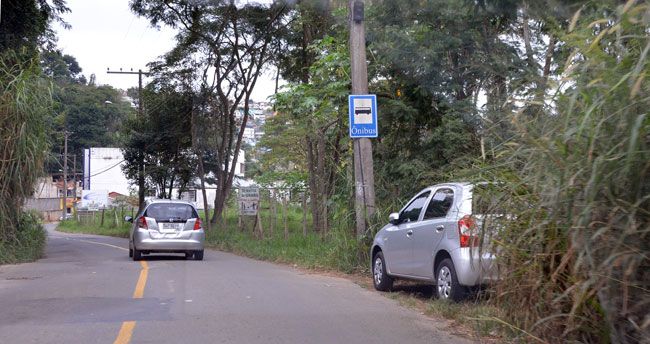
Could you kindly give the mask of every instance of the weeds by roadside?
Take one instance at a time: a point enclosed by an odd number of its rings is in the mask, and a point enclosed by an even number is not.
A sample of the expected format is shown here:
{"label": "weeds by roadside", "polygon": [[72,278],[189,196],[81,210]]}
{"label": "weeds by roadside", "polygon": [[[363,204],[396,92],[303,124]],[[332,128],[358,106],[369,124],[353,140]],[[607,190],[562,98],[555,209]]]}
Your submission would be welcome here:
{"label": "weeds by roadside", "polygon": [[70,220],[61,221],[56,229],[59,231],[69,233],[76,233],[87,234],[104,235],[124,238],[128,238],[129,230],[131,224],[126,222],[118,224],[117,226],[106,224],[103,227],[98,224],[88,223],[82,223],[74,219]]}
{"label": "weeds by roadside", "polygon": [[11,264],[35,261],[42,257],[46,241],[46,235],[40,219],[37,213],[33,212],[25,212],[20,215],[14,238],[10,240],[0,240],[0,264]]}

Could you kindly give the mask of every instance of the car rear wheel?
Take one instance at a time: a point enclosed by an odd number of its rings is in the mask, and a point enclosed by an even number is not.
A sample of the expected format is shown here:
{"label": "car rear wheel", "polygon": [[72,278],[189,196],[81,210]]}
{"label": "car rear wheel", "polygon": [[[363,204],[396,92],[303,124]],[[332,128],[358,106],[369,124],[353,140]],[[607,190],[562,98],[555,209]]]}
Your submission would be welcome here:
{"label": "car rear wheel", "polygon": [[191,259],[193,257],[194,253],[195,252],[188,251],[190,252],[185,252],[185,259]]}
{"label": "car rear wheel", "polygon": [[133,249],[129,249],[129,257],[132,258],[133,256]]}
{"label": "car rear wheel", "polygon": [[388,275],[386,269],[386,265],[384,257],[382,252],[378,252],[374,257],[373,262],[373,284],[376,290],[383,291],[388,291],[392,289],[393,282],[393,278]]}
{"label": "car rear wheel", "polygon": [[199,250],[194,252],[194,260],[199,260],[199,261],[203,260],[204,252],[204,250]]}
{"label": "car rear wheel", "polygon": [[133,256],[132,256],[134,261],[138,261],[142,259],[142,255],[141,251],[135,248],[133,250]]}
{"label": "car rear wheel", "polygon": [[435,288],[438,298],[444,300],[452,300],[456,302],[462,301],[465,297],[466,293],[466,288],[459,283],[453,263],[448,257],[437,265],[436,272],[436,284]]}

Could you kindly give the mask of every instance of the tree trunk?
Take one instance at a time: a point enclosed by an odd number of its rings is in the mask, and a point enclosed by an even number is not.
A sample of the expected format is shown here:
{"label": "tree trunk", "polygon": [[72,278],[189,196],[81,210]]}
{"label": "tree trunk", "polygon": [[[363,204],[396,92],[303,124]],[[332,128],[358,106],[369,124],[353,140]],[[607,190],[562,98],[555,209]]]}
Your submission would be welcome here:
{"label": "tree trunk", "polygon": [[[211,224],[209,220],[210,216],[209,211],[209,204],[207,199],[207,195],[205,187],[205,176],[203,158],[203,154],[199,154],[198,165],[198,170],[200,181],[203,200],[204,212],[204,222],[207,230],[210,231],[211,229]],[[198,152],[201,153],[203,152]]]}
{"label": "tree trunk", "polygon": [[316,233],[319,227],[318,204],[319,200],[317,196],[318,192],[316,182],[316,176],[315,159],[313,149],[313,145],[312,140],[308,137],[305,138],[307,155],[308,175],[308,180],[309,188],[311,196],[310,201],[310,205],[312,216],[312,228]]}
{"label": "tree trunk", "polygon": [[277,211],[275,203],[275,198],[276,194],[275,189],[270,189],[269,191],[270,199],[269,197],[270,205],[270,222],[269,229],[270,237],[273,237],[275,223],[276,221]]}
{"label": "tree trunk", "polygon": [[536,68],[536,65],[532,48],[530,31],[529,22],[529,17],[527,11],[528,11],[527,4],[524,3],[522,23],[523,35],[525,50],[526,55],[528,64],[532,68]]}
{"label": "tree trunk", "polygon": [[327,197],[328,192],[326,186],[328,177],[325,166],[326,165],[325,158],[326,155],[325,150],[325,133],[321,132],[317,140],[317,182],[318,196],[321,200],[318,208],[320,221],[319,222],[319,232],[325,235],[327,230],[327,211],[326,211],[328,196]]}
{"label": "tree trunk", "polygon": [[138,155],[138,208],[138,212],[143,209],[145,197],[145,189],[144,166],[144,156],[142,152],[139,152]]}
{"label": "tree trunk", "polygon": [[175,173],[172,173],[169,185],[169,192],[167,196],[167,199],[172,199],[173,187],[175,180]]}
{"label": "tree trunk", "polygon": [[289,236],[288,225],[288,219],[287,221],[288,215],[287,211],[288,203],[287,199],[283,197],[282,204],[283,202],[283,212],[284,232],[284,239],[287,240],[288,240]]}
{"label": "tree trunk", "polygon": [[306,208],[307,200],[306,191],[302,191],[302,216],[303,236],[306,237],[307,235],[307,221],[306,217],[307,213]]}

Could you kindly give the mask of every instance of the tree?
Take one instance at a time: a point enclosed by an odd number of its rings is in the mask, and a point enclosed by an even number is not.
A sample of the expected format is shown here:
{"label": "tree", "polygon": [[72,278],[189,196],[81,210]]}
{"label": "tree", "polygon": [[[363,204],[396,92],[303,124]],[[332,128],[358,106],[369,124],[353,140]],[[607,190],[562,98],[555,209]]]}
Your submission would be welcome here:
{"label": "tree", "polygon": [[192,151],[192,129],[191,125],[192,99],[192,93],[177,89],[175,85],[171,84],[164,78],[158,78],[146,86],[143,92],[143,106],[145,110],[144,116],[132,115],[124,125],[125,138],[124,147],[124,155],[126,163],[124,167],[125,173],[129,179],[137,180],[141,168],[144,168],[144,174],[147,188],[155,191],[156,195],[161,198],[181,197],[173,194],[172,190],[178,187],[180,192],[189,185],[196,173],[195,166],[195,157]]}
{"label": "tree", "polygon": [[[233,1],[221,1],[201,2],[182,0],[163,2],[148,0],[132,0],[131,7],[136,14],[147,17],[153,25],[165,24],[178,29],[177,46],[167,54],[158,68],[173,71],[189,71],[196,83],[201,104],[198,108],[211,111],[197,115],[209,117],[212,122],[216,124],[216,131],[208,133],[213,136],[204,142],[210,142],[209,156],[215,159],[204,172],[214,174],[217,187],[215,201],[215,211],[211,221],[215,222],[221,218],[224,205],[231,189],[235,172],[235,164],[242,142],[243,132],[249,117],[248,107],[250,96],[259,75],[271,57],[270,44],[275,33],[279,28],[286,8],[283,4],[275,3],[268,5],[249,3],[239,6]],[[241,119],[236,118],[240,104],[243,109]]]}
{"label": "tree", "polygon": [[306,181],[310,191],[310,199],[313,227],[316,232],[326,233],[328,226],[328,205],[331,197],[336,190],[335,186],[340,175],[345,173],[342,163],[347,160],[348,150],[345,122],[347,115],[347,97],[350,84],[349,75],[350,71],[348,50],[344,43],[331,37],[326,37],[316,46],[311,46],[311,52],[316,58],[309,69],[310,83],[291,83],[286,91],[279,93],[276,97],[276,107],[279,114],[271,119],[265,130],[268,136],[262,142],[262,146],[269,150],[262,156],[265,171],[286,171],[279,177],[292,179],[296,177],[290,170],[302,167],[307,176]]}
{"label": "tree", "polygon": [[369,69],[371,91],[379,96],[380,134],[375,151],[377,194],[379,202],[389,200],[396,195],[407,195],[442,178],[450,167],[465,164],[480,154],[480,131],[483,115],[479,102],[482,94],[487,94],[496,113],[501,111],[507,95],[505,87],[515,88],[518,78],[524,75],[522,62],[516,50],[501,38],[516,14],[518,8],[509,2],[498,2],[497,6],[478,6],[473,2],[438,0],[422,1],[379,1],[371,8],[368,23],[368,40],[371,59]]}
{"label": "tree", "polygon": [[80,156],[84,148],[95,147],[120,147],[120,132],[122,124],[133,111],[131,104],[122,96],[121,92],[107,85],[98,86],[85,83],[85,77],[75,58],[58,51],[46,51],[41,54],[40,64],[48,78],[53,82],[52,96],[54,101],[52,115],[48,117],[48,126],[50,130],[51,153],[45,167],[49,172],[57,171],[62,167],[60,162],[63,151],[64,139],[64,131],[70,131],[68,146],[70,155]]}
{"label": "tree", "polygon": [[70,27],[62,20],[61,15],[70,11],[67,7],[65,0],[54,0],[50,2],[46,0],[5,0],[2,5],[2,19],[0,22],[0,51],[23,49],[29,50],[30,54],[35,55],[42,46],[48,49],[53,47],[56,39],[54,32],[49,25],[54,21],[61,23],[65,28]]}
{"label": "tree", "polygon": [[64,54],[59,50],[54,50],[50,51],[44,51],[41,55],[41,67],[45,75],[51,78],[58,84],[73,83],[86,84],[86,78],[82,73],[82,69],[74,57],[70,55]]}

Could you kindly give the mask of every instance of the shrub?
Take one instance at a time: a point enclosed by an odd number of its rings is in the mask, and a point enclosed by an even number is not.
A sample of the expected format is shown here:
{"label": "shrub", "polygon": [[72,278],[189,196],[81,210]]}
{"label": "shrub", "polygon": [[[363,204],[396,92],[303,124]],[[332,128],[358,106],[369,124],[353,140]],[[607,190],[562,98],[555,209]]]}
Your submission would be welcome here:
{"label": "shrub", "polygon": [[46,242],[46,233],[42,225],[39,214],[34,212],[25,212],[20,215],[17,228],[14,237],[10,240],[0,240],[0,264],[10,264],[33,261],[42,257]]}

